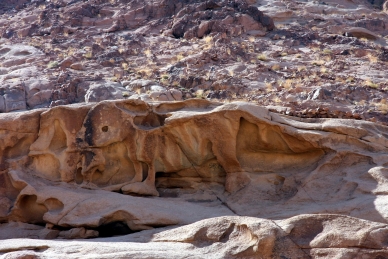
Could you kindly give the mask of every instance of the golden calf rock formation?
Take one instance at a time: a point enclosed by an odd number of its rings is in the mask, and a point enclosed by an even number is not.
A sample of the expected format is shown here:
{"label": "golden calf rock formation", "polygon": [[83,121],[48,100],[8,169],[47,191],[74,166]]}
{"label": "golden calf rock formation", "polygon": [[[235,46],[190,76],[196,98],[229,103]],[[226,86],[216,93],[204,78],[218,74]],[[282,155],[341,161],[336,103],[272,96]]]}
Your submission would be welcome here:
{"label": "golden calf rock formation", "polygon": [[[63,106],[17,113],[0,114],[0,239],[0,252],[17,259],[29,255],[36,257],[57,255],[68,258],[65,249],[72,244],[65,241],[34,241],[23,239],[17,242],[10,238],[37,238],[41,239],[111,237],[103,241],[110,245],[97,248],[99,239],[94,242],[82,242],[83,247],[110,258],[117,256],[125,258],[181,258],[189,256],[196,258],[287,258],[360,258],[387,256],[388,202],[388,128],[371,122],[339,119],[303,119],[277,114],[250,103],[238,102],[224,104],[194,99],[181,102],[161,102],[147,103],[140,100],[121,100]],[[113,253],[117,241],[127,243]],[[78,251],[74,256],[82,257],[84,252]],[[111,236],[129,234],[122,237]]]}

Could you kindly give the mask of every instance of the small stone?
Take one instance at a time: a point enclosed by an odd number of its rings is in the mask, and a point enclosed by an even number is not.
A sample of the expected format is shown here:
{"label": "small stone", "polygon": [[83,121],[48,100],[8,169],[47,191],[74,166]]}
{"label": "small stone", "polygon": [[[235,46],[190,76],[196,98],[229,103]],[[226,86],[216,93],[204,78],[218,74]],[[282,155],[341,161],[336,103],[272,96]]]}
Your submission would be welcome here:
{"label": "small stone", "polygon": [[65,59],[58,65],[63,69],[71,67],[71,65],[72,65],[74,61],[73,58],[70,57]]}
{"label": "small stone", "polygon": [[152,98],[154,100],[158,100],[159,96],[163,93],[162,92],[154,91],[156,92],[152,92],[149,94],[150,98]]}
{"label": "small stone", "polygon": [[177,101],[183,100],[182,99],[182,97],[183,95],[181,91],[175,89],[171,89],[170,91],[172,95],[173,98]]}
{"label": "small stone", "polygon": [[143,101],[150,101],[151,99],[149,94],[140,94],[140,99]]}
{"label": "small stone", "polygon": [[121,79],[124,75],[124,70],[120,68],[114,68],[114,75],[117,79]]}
{"label": "small stone", "polygon": [[131,82],[132,81],[122,81],[121,83],[123,87],[124,87],[128,86]]}
{"label": "small stone", "polygon": [[149,90],[152,91],[165,92],[166,90],[166,88],[162,86],[158,85],[152,85]]}
{"label": "small stone", "polygon": [[168,91],[165,93],[168,99],[168,101],[174,101],[175,100],[172,95],[170,91]]}
{"label": "small stone", "polygon": [[76,70],[82,70],[80,71],[84,70],[84,68],[82,64],[80,63],[75,63],[71,65],[70,68]]}
{"label": "small stone", "polygon": [[169,101],[167,95],[165,94],[161,94],[158,98],[159,101]]}
{"label": "small stone", "polygon": [[44,226],[48,229],[53,229],[54,225],[55,224],[50,223],[46,223],[46,226]]}

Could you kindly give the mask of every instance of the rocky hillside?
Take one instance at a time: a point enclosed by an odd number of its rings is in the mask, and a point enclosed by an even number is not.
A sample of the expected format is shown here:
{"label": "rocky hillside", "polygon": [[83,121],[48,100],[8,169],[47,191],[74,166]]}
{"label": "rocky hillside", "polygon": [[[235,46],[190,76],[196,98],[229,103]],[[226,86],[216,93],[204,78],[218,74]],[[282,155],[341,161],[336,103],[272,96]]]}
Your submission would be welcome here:
{"label": "rocky hillside", "polygon": [[214,99],[223,101],[244,100],[267,106],[274,111],[293,116],[312,118],[350,118],[376,121],[387,124],[387,77],[385,72],[388,53],[386,46],[387,20],[384,1],[367,0],[319,1],[271,1],[239,0],[229,1],[169,0],[154,1],[132,0],[50,0],[9,0],[0,2],[0,65],[0,112],[50,107],[66,104],[124,98],[167,101],[196,98]]}
{"label": "rocky hillside", "polygon": [[223,0],[215,1],[184,0],[2,0],[0,7],[0,258],[226,258],[230,259],[339,258],[379,259],[388,258],[388,83],[385,71],[388,64],[388,2],[372,0],[310,1]]}

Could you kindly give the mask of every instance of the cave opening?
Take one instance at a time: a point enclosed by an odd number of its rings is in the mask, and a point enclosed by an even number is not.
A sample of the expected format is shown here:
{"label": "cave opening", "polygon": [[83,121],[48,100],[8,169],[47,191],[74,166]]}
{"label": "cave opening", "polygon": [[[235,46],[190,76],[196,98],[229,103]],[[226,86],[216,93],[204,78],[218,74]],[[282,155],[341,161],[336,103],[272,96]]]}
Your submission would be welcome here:
{"label": "cave opening", "polygon": [[78,168],[75,175],[75,182],[78,184],[82,184],[83,182],[82,168]]}
{"label": "cave opening", "polygon": [[121,221],[115,221],[105,224],[104,224],[95,229],[96,230],[99,232],[99,237],[110,237],[124,235],[131,234],[139,231],[134,231],[130,229],[126,223]]}

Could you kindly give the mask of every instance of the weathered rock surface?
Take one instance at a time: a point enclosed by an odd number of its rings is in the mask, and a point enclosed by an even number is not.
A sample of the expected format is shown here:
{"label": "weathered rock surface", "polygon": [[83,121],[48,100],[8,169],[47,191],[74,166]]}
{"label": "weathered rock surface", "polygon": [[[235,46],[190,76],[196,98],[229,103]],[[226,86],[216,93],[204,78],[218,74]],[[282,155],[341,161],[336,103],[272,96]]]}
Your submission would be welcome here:
{"label": "weathered rock surface", "polygon": [[[73,105],[0,115],[0,221],[0,238],[38,238],[42,239],[107,237],[128,234],[124,237],[103,240],[111,242],[127,242],[112,254],[113,243],[101,247],[98,240],[78,244],[84,248],[71,256],[82,257],[89,251],[109,257],[115,256],[143,258],[184,258],[190,254],[193,258],[207,258],[210,254],[216,258],[321,258],[373,258],[386,256],[386,231],[388,219],[387,179],[388,165],[388,128],[371,122],[335,119],[296,119],[278,114],[252,104],[241,102],[223,104],[200,100],[146,103],[140,100],[116,100],[82,105]],[[72,243],[52,241],[9,240],[0,242],[0,251],[5,258],[40,257],[55,254],[66,258],[67,249]]]}
{"label": "weathered rock surface", "polygon": [[0,253],[4,253],[2,258],[46,258],[50,257],[61,258],[184,258],[260,258],[268,259],[273,258],[338,258],[367,259],[384,258],[388,256],[387,247],[388,229],[386,224],[367,221],[345,216],[325,214],[315,215],[310,215],[297,216],[286,220],[272,220],[247,217],[222,217],[207,219],[183,227],[148,230],[124,236],[82,241],[57,241],[22,239],[5,240],[0,243]]}
{"label": "weathered rock surface", "polygon": [[383,0],[340,0],[310,1],[225,0],[213,1],[187,0],[1,0],[0,9],[0,258],[307,258],[387,259],[388,199],[388,128],[388,85],[388,2]]}
{"label": "weathered rock surface", "polygon": [[91,102],[98,102],[106,100],[124,99],[123,98],[123,92],[126,90],[119,83],[107,82],[103,82],[99,83],[91,84],[85,95],[85,99],[86,103]]}

